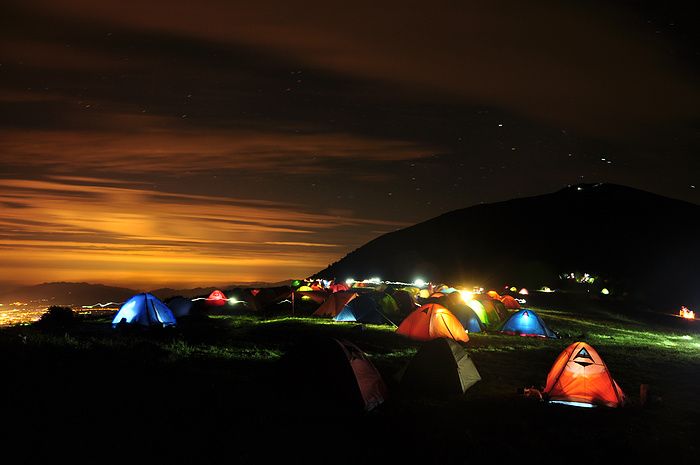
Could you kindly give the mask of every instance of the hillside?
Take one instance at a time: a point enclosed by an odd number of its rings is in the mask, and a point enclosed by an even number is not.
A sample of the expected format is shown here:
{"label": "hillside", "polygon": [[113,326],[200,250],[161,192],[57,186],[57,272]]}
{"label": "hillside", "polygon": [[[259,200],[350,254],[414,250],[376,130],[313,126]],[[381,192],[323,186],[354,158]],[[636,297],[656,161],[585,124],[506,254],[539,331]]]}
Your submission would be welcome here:
{"label": "hillside", "polygon": [[318,277],[344,279],[351,277],[358,279],[379,276],[386,279],[411,281],[418,276],[432,281],[499,286],[508,283],[529,287],[549,286],[561,288],[568,284],[559,277],[565,273],[587,273],[598,278],[592,289],[609,288],[614,295],[663,304],[672,296],[674,303],[700,304],[700,278],[697,265],[700,261],[700,206],[627,187],[611,184],[584,184],[568,187],[554,193],[490,204],[483,204],[450,212],[416,225],[378,237],[317,274]]}

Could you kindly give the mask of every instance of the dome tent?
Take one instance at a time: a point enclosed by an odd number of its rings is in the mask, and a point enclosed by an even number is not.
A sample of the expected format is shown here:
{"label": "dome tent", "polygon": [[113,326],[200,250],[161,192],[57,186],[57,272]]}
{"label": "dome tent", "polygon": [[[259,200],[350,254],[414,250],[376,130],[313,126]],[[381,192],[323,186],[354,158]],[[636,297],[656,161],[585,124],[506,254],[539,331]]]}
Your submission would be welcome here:
{"label": "dome tent", "polygon": [[207,297],[206,301],[208,305],[222,306],[228,303],[228,299],[224,293],[220,290],[215,290]]}
{"label": "dome tent", "polygon": [[162,302],[156,297],[149,293],[142,293],[133,296],[122,305],[112,321],[112,326],[116,328],[119,324],[124,323],[131,325],[139,325],[145,327],[160,327],[175,326],[176,320],[171,310]]}
{"label": "dome tent", "polygon": [[334,318],[335,321],[364,323],[375,324],[380,324],[393,323],[389,317],[384,312],[382,307],[379,302],[375,300],[369,295],[362,295],[350,300]]}
{"label": "dome tent", "polygon": [[449,297],[455,294],[451,294],[440,299],[438,303],[442,305],[450,311],[460,322],[466,331],[470,333],[475,333],[484,331],[486,327],[473,308],[472,308],[460,297],[456,299]]}
{"label": "dome tent", "polygon": [[451,339],[440,338],[424,343],[415,355],[406,366],[401,375],[400,384],[403,393],[416,396],[442,398],[448,396],[460,395],[476,383],[482,379],[466,350],[461,344]]}
{"label": "dome tent", "polygon": [[575,342],[569,346],[558,356],[547,377],[547,382],[544,392],[545,397],[551,402],[579,405],[601,405],[611,407],[621,407],[625,401],[625,395],[611,375],[607,366],[595,349],[584,342]]}
{"label": "dome tent", "polygon": [[387,394],[387,388],[378,371],[361,350],[354,344],[348,341],[329,337],[313,336],[304,339],[294,346],[282,359],[282,374],[288,381],[284,385],[289,387],[286,393],[290,398],[291,404],[305,410],[353,412],[369,411],[383,402]]}
{"label": "dome tent", "polygon": [[513,335],[542,337],[557,338],[557,336],[532,309],[522,309],[510,317],[501,328],[500,332]]}
{"label": "dome tent", "polygon": [[397,329],[396,332],[415,340],[425,341],[438,338],[450,338],[458,341],[467,342],[469,338],[464,328],[460,322],[448,309],[441,305],[433,303],[422,306],[410,314],[401,324]]}
{"label": "dome tent", "polygon": [[313,312],[312,316],[327,316],[334,317],[338,315],[345,307],[348,304],[353,300],[359,296],[355,291],[340,291],[332,294]]}

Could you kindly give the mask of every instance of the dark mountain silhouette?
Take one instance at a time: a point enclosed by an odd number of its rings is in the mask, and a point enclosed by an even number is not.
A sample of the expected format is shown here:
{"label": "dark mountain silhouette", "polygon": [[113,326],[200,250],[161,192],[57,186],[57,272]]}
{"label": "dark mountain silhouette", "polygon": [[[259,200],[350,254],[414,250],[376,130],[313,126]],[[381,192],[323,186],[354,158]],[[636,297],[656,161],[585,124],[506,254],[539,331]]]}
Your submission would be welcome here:
{"label": "dark mountain silhouette", "polygon": [[573,185],[551,194],[475,206],[450,212],[416,225],[378,237],[317,274],[316,277],[344,279],[351,277],[358,279],[375,277],[412,282],[416,277],[459,284],[483,284],[493,287],[509,283],[525,287],[553,286],[561,288],[568,282],[559,278],[562,273],[580,272],[599,277],[594,285],[610,287],[618,296],[658,303],[700,304],[700,206],[623,186],[602,183]]}
{"label": "dark mountain silhouette", "polygon": [[[40,305],[72,305],[77,306],[111,302],[123,302],[133,295],[145,291],[126,288],[80,282],[53,282],[14,288],[6,290],[0,290],[0,302],[11,302],[16,301],[42,303]],[[173,296],[193,297],[209,295],[217,287],[198,287],[185,289],[163,288],[147,291],[162,299],[166,299]],[[290,284],[291,280],[275,283],[268,283],[258,282],[233,284],[219,289],[230,289],[244,287],[257,287],[256,288],[281,286]]]}
{"label": "dark mountain silhouette", "polygon": [[32,302],[45,301],[47,305],[91,305],[96,303],[122,302],[139,291],[132,289],[108,286],[100,284],[65,282],[54,282],[22,287],[0,292],[0,301],[17,300],[25,302]]}

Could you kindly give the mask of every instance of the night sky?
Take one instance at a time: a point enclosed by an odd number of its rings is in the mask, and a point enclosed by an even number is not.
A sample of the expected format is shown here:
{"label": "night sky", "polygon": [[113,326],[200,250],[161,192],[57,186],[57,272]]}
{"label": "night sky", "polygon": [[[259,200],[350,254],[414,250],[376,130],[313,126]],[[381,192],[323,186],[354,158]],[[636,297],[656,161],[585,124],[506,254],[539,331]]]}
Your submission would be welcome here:
{"label": "night sky", "polygon": [[591,1],[471,1],[239,2],[222,0],[126,2],[113,0],[3,1],[0,14],[0,284],[52,281],[89,281],[146,288],[161,285],[224,285],[240,281],[273,281],[310,275],[376,236],[466,206],[549,192],[580,182],[615,182],[700,204],[698,38],[696,13],[675,2]]}

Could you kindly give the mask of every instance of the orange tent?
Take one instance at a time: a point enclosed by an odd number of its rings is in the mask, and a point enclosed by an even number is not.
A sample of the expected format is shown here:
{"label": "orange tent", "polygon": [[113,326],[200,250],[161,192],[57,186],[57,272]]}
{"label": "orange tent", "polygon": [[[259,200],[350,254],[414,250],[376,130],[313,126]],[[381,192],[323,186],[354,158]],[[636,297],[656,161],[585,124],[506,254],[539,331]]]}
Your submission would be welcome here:
{"label": "orange tent", "polygon": [[422,306],[414,311],[401,323],[396,332],[415,340],[425,341],[440,338],[449,338],[466,343],[469,339],[464,328],[458,319],[446,308],[441,305],[432,303]]}
{"label": "orange tent", "polygon": [[497,291],[491,290],[487,292],[487,295],[493,299],[497,299],[500,300],[501,298]]}
{"label": "orange tent", "polygon": [[506,309],[520,309],[520,305],[516,299],[509,295],[505,295],[507,296],[503,296],[500,300],[504,305]]}
{"label": "orange tent", "polygon": [[565,349],[558,357],[548,375],[544,393],[551,402],[570,402],[617,407],[622,406],[625,400],[624,394],[612,377],[606,365],[596,351],[589,344],[582,342],[575,342]]}
{"label": "orange tent", "polygon": [[228,300],[226,296],[223,292],[219,290],[215,290],[208,296],[206,300],[207,304],[212,305],[221,306],[225,304]]}
{"label": "orange tent", "polygon": [[357,292],[347,291],[340,291],[332,294],[324,301],[312,315],[315,316],[327,316],[334,317],[338,315],[348,303],[358,296]]}

